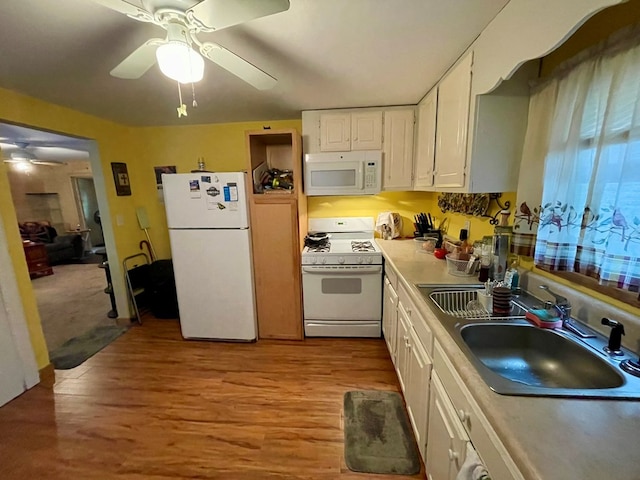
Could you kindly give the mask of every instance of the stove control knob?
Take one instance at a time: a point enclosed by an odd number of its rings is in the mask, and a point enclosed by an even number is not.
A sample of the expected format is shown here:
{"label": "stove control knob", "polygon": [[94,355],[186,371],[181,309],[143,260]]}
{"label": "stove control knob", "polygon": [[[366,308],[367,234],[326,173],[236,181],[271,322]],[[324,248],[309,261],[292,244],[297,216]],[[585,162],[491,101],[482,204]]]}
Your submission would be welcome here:
{"label": "stove control knob", "polygon": [[311,263],[314,264],[318,263],[317,262],[317,258],[313,257],[311,259]]}
{"label": "stove control knob", "polygon": [[358,264],[362,264],[363,262],[363,258],[361,257],[357,257],[357,262]]}
{"label": "stove control knob", "polygon": [[371,264],[373,259],[371,258],[373,257],[368,257],[366,260],[368,264]]}
{"label": "stove control knob", "polygon": [[339,256],[338,261],[340,264],[344,264],[345,260],[344,257],[340,257]]}
{"label": "stove control knob", "polygon": [[322,264],[326,264],[326,258],[322,258],[321,261]]}

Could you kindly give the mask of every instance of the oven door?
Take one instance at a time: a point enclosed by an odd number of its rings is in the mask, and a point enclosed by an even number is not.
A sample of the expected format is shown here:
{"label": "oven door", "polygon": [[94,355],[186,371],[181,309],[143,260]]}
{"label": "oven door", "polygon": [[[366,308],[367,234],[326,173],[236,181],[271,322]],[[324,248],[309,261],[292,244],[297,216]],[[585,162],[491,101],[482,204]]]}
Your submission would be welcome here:
{"label": "oven door", "polygon": [[302,266],[304,316],[305,320],[356,321],[373,321],[377,322],[381,321],[382,299],[382,265],[373,265],[369,266]]}

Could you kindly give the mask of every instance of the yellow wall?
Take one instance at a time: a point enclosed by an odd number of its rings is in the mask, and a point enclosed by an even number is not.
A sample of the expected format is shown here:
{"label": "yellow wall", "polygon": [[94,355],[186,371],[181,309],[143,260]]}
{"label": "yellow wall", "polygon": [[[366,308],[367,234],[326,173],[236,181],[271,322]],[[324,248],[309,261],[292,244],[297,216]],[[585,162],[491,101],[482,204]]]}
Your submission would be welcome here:
{"label": "yellow wall", "polygon": [[[447,233],[452,236],[458,238],[460,230],[464,227],[466,221],[470,222],[469,235],[470,241],[479,240],[484,236],[493,234],[494,227],[488,223],[490,219],[448,212],[444,214],[437,205],[438,194],[431,192],[383,192],[377,195],[360,197],[342,196],[338,197],[308,197],[308,216],[317,218],[348,216],[367,216],[376,219],[379,213],[387,211],[398,212],[403,220],[403,237],[413,237],[414,228],[413,223],[414,215],[421,212],[429,213],[436,218],[436,226],[446,217]],[[515,193],[506,193],[501,197],[501,202],[510,201],[511,205],[515,205]],[[498,208],[492,207],[491,214],[497,213]]]}
{"label": "yellow wall", "polygon": [[301,119],[283,121],[253,122],[175,127],[148,127],[136,129],[135,136],[143,147],[133,172],[138,180],[137,188],[140,194],[136,199],[135,207],[144,206],[147,211],[150,225],[149,232],[154,247],[159,258],[169,258],[170,249],[164,205],[159,198],[156,190],[154,166],[177,166],[177,173],[186,173],[198,168],[198,157],[204,157],[206,169],[216,171],[240,171],[247,170],[245,135],[246,130],[259,130],[268,125],[272,129],[293,128],[301,133]]}
{"label": "yellow wall", "polygon": [[[97,140],[102,160],[102,168],[107,184],[107,198],[114,214],[128,211],[132,202],[131,197],[116,197],[111,178],[110,162],[122,161],[132,164],[136,161],[136,144],[128,128],[88,115],[6,90],[0,88],[0,120],[24,125]],[[31,341],[39,368],[45,367],[49,362],[48,355],[36,302],[29,276],[18,230],[16,214],[11,197],[6,166],[2,164],[0,168],[0,218],[6,230],[8,238],[8,248],[13,262]],[[114,227],[116,244],[119,256],[123,257],[129,254],[127,239],[130,233],[126,228]]]}
{"label": "yellow wall", "polygon": [[543,59],[541,67],[541,77],[549,76],[554,68],[564,61],[574,56],[584,49],[603,40],[616,31],[626,26],[640,22],[640,0],[629,0],[629,1],[606,9],[598,13],[586,22],[569,38],[560,46]]}

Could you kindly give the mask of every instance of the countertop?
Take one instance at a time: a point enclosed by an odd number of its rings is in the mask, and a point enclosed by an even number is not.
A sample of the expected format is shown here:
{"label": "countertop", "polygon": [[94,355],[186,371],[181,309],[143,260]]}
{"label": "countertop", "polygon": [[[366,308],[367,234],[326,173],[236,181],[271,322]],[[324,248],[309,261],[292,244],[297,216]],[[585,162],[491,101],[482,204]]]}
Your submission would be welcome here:
{"label": "countertop", "polygon": [[[491,391],[441,324],[436,321],[429,324],[437,341],[438,341],[526,480],[599,480],[609,478],[624,480],[640,480],[640,461],[637,456],[640,436],[640,401],[633,401],[503,396]],[[424,317],[428,318],[429,306],[414,284],[421,283],[428,284],[478,282],[473,278],[448,275],[446,262],[430,255],[416,252],[413,240],[376,240],[386,260],[399,275],[399,280],[407,287],[412,299]]]}

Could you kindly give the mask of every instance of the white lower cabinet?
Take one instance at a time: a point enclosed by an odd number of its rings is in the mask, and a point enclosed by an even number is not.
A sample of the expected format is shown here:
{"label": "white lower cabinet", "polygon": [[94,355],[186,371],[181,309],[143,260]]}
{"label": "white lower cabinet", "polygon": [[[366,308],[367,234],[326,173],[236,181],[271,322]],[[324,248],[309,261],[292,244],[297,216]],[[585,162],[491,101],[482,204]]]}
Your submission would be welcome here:
{"label": "white lower cabinet", "polygon": [[408,288],[397,273],[390,269],[386,274],[383,319],[383,329],[391,357],[394,363],[412,427],[429,480],[454,480],[464,462],[468,446],[474,448],[493,479],[504,480],[524,480],[522,475],[446,354],[439,342],[434,340],[431,325],[439,320],[429,309],[418,311]]}
{"label": "white lower cabinet", "polygon": [[[428,418],[429,386],[432,367],[432,361],[429,353],[432,349],[432,333],[410,299],[404,285],[399,285],[396,300],[396,320],[395,367],[404,397],[410,421],[421,456],[425,460]],[[387,304],[393,309],[393,293],[385,281],[386,297],[385,309]],[[388,318],[387,322],[391,322],[394,314],[389,311],[383,312],[383,318]]]}
{"label": "white lower cabinet", "polygon": [[398,307],[397,337],[396,341],[397,345],[396,365],[395,366],[399,381],[402,391],[405,396],[405,401],[407,401],[407,397],[406,388],[408,377],[409,340],[409,330],[411,327],[407,314],[401,302]]}
{"label": "white lower cabinet", "polygon": [[[440,411],[448,413],[449,424],[457,440],[453,440],[451,454],[445,453],[453,458],[452,464],[461,465],[465,452],[461,445],[462,440],[470,441],[493,479],[508,480],[522,480],[523,477],[468,389],[446,355],[439,343],[435,341],[434,348],[430,407],[434,408],[436,400],[441,404]],[[455,476],[435,476],[442,467],[442,453],[437,453],[438,444],[441,440],[441,433],[433,423],[438,414],[430,410],[429,430],[427,440],[427,456],[425,467],[432,480],[455,478]]]}
{"label": "white lower cabinet", "polygon": [[391,358],[394,365],[395,366],[397,362],[397,319],[398,315],[397,310],[398,296],[392,282],[389,278],[389,275],[384,277],[383,304],[382,331]]}
{"label": "white lower cabinet", "polygon": [[432,362],[413,327],[409,331],[409,353],[407,363],[407,367],[408,373],[405,388],[405,395],[408,413],[412,426],[420,453],[423,459],[425,459],[427,439],[427,429],[429,401],[429,388],[432,366]]}
{"label": "white lower cabinet", "polygon": [[428,438],[426,452],[425,466],[429,480],[454,480],[464,461],[466,452],[466,444],[470,441],[458,417],[437,374],[433,373],[431,380],[431,393],[429,405],[430,416],[428,428]]}

